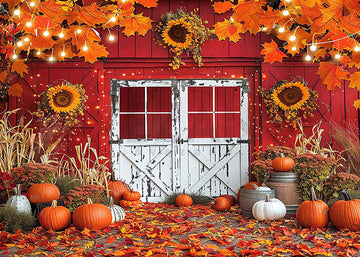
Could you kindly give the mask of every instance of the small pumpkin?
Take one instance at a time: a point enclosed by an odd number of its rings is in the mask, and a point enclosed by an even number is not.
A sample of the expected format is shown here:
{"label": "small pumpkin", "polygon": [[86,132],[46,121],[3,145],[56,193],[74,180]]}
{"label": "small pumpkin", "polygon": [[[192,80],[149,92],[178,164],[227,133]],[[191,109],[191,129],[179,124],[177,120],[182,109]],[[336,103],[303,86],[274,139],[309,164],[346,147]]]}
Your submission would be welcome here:
{"label": "small pumpkin", "polygon": [[114,181],[110,181],[108,184],[109,193],[112,198],[113,196],[113,200],[116,202],[119,202],[122,198],[123,200],[123,195],[125,192],[130,190],[128,186],[125,182],[118,180]]}
{"label": "small pumpkin", "polygon": [[271,220],[275,220],[283,218],[286,214],[286,206],[280,200],[276,198],[271,198],[270,200],[270,194],[266,194],[266,196],[265,200],[261,200],[256,202],[253,206],[252,209],[252,213],[255,219],[260,220],[258,221]]}
{"label": "small pumpkin", "polygon": [[87,204],[79,206],[75,210],[73,214],[73,225],[80,230],[87,228],[91,230],[99,230],[108,227],[112,221],[112,217],[110,209],[106,206],[102,204],[98,203],[92,203],[92,200],[89,198],[87,198]]}
{"label": "small pumpkin", "polygon": [[289,157],[285,157],[284,154],[281,154],[281,157],[276,158],[272,160],[272,166],[273,170],[281,172],[286,172],[292,170],[293,166],[294,168],[295,163],[293,159]]}
{"label": "small pumpkin", "polygon": [[123,199],[131,201],[135,201],[140,200],[141,196],[139,192],[131,190],[124,192],[123,197]]}
{"label": "small pumpkin", "polygon": [[60,192],[59,188],[55,185],[50,183],[46,183],[42,182],[43,183],[36,183],[31,185],[27,192],[29,200],[32,203],[40,203],[49,202],[53,200],[58,200],[60,196]]}
{"label": "small pumpkin", "polygon": [[192,205],[193,204],[193,200],[189,195],[185,194],[185,190],[184,189],[183,194],[178,195],[175,200],[175,205],[179,207],[187,207]]}
{"label": "small pumpkin", "polygon": [[126,208],[133,207],[137,207],[142,204],[142,201],[140,200],[136,200],[134,201],[122,199],[121,201],[120,199],[120,204],[121,206]]}
{"label": "small pumpkin", "polygon": [[114,205],[114,201],[112,197],[110,196],[108,208],[110,209],[112,216],[112,223],[118,222],[124,219],[125,217],[125,213],[124,209],[120,206],[118,205]]}
{"label": "small pumpkin", "polygon": [[219,197],[224,197],[228,199],[231,203],[231,205],[234,205],[236,202],[236,198],[234,196],[230,195],[222,195]]}
{"label": "small pumpkin", "polygon": [[262,186],[258,186],[255,184],[253,184],[253,186],[256,192],[257,191],[271,191],[271,188],[267,187],[264,183]]}
{"label": "small pumpkin", "polygon": [[328,219],[328,214],[329,208],[326,203],[322,201],[317,199],[315,192],[313,187],[311,187],[311,192],[312,200],[303,201],[298,208],[296,214],[296,218],[300,226],[305,227],[303,228],[318,227],[323,228],[327,226],[329,218]]}
{"label": "small pumpkin", "polygon": [[57,201],[53,199],[51,206],[47,207],[42,210],[41,211],[38,218],[39,220],[40,225],[45,228],[51,230],[55,230],[55,231],[64,229],[68,227],[70,225],[71,221],[71,215],[70,211],[66,208],[62,206],[57,206]]}
{"label": "small pumpkin", "polygon": [[252,185],[260,186],[262,185],[258,182],[250,182],[246,183],[243,187],[245,189],[251,190],[255,190],[254,186]]}
{"label": "small pumpkin", "polygon": [[232,205],[230,200],[228,198],[221,196],[219,197],[218,197],[214,200],[215,204],[213,204],[213,208],[218,211],[226,211],[230,209]]}
{"label": "small pumpkin", "polygon": [[360,230],[360,199],[352,199],[348,192],[345,189],[341,192],[346,200],[340,200],[335,202],[330,208],[329,215],[331,223],[338,229],[344,229],[346,228],[352,231],[356,231]]}
{"label": "small pumpkin", "polygon": [[8,200],[6,204],[6,205],[10,206],[15,207],[17,211],[31,214],[32,213],[31,204],[27,197],[25,195],[21,195],[21,184],[17,184],[16,188],[15,186],[14,189],[15,195],[11,196]]}

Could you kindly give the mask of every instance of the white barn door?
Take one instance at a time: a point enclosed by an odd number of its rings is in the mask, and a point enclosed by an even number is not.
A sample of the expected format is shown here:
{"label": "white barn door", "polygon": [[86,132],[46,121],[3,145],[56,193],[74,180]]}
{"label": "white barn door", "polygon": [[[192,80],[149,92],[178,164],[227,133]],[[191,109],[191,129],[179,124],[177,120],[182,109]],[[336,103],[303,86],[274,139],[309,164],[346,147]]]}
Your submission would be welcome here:
{"label": "white barn door", "polygon": [[112,167],[116,179],[120,179],[130,184],[133,189],[139,191],[145,201],[162,201],[171,193],[184,191],[213,197],[223,194],[236,194],[240,186],[249,181],[249,171],[248,104],[248,83],[246,78],[239,80],[160,80],[134,81],[112,80],[112,127],[111,131]]}

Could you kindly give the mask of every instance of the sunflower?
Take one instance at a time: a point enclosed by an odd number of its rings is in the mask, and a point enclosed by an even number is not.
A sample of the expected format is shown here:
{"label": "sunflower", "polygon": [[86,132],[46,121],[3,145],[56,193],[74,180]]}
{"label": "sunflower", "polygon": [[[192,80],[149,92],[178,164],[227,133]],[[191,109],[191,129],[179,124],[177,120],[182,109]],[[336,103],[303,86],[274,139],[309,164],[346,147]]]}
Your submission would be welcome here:
{"label": "sunflower", "polygon": [[297,121],[302,118],[313,117],[313,112],[317,107],[316,101],[318,97],[317,92],[308,88],[303,81],[295,81],[289,82],[285,80],[282,80],[276,83],[275,83],[274,87],[268,90],[260,89],[263,99],[265,103],[267,112],[269,115],[273,123],[277,123],[283,125],[283,123],[289,123],[295,130]]}
{"label": "sunflower", "polygon": [[191,38],[191,25],[189,22],[185,22],[184,19],[177,19],[175,20],[170,20],[167,27],[162,33],[162,37],[165,43],[166,44],[172,47],[177,48],[188,48],[191,44],[192,43]]}
{"label": "sunflower", "polygon": [[79,88],[69,84],[63,84],[48,89],[47,93],[47,97],[49,100],[49,105],[53,110],[54,112],[59,113],[70,113],[75,111],[78,109],[81,102]]}
{"label": "sunflower", "polygon": [[282,83],[278,88],[273,91],[272,96],[274,103],[284,110],[297,110],[301,108],[304,103],[306,103],[310,96],[309,90],[303,83],[299,82],[295,82],[293,83]]}

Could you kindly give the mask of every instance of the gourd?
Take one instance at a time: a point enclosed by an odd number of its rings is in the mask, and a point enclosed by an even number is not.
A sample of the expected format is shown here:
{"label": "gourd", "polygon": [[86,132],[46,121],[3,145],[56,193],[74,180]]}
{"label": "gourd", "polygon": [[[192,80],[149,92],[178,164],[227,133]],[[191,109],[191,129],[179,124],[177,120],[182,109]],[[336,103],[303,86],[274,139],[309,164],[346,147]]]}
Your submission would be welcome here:
{"label": "gourd", "polygon": [[255,191],[271,191],[271,189],[263,184],[262,186],[258,186],[255,184],[251,185],[254,187]]}
{"label": "gourd", "polygon": [[123,198],[124,199],[120,200],[120,205],[127,208],[130,207],[136,207],[142,204],[142,201],[140,200],[141,196],[139,192],[131,190],[129,190],[123,194]]}
{"label": "gourd", "polygon": [[342,193],[345,199],[346,200],[340,200],[335,202],[330,208],[329,215],[331,223],[338,229],[344,229],[346,228],[350,230],[355,231],[360,230],[360,200],[356,199],[352,199],[348,192],[344,190],[340,193]]}
{"label": "gourd", "polygon": [[110,181],[108,184],[109,193],[112,198],[113,196],[113,200],[116,202],[119,202],[122,198],[123,200],[123,194],[127,191],[129,191],[129,187],[128,186],[125,182],[118,180],[116,181]]}
{"label": "gourd", "polygon": [[219,197],[218,197],[214,200],[215,204],[213,204],[213,208],[218,211],[226,211],[230,209],[232,205],[230,200],[228,198],[221,196]]}
{"label": "gourd", "polygon": [[230,201],[231,205],[231,206],[235,204],[236,200],[236,198],[234,196],[230,195],[222,195],[219,197],[225,197],[226,198]]}
{"label": "gourd", "polygon": [[32,213],[31,204],[27,197],[25,195],[21,195],[21,186],[22,185],[18,184],[17,185],[14,189],[15,195],[11,196],[8,200],[6,204],[6,205],[10,206],[15,207],[17,211],[31,214]]}
{"label": "gourd", "polygon": [[266,196],[265,200],[262,200],[258,201],[253,205],[252,209],[252,213],[255,218],[256,219],[260,221],[269,220],[275,220],[283,218],[286,214],[286,208],[284,204],[280,200],[276,198],[271,198],[270,200],[270,194],[266,194]]}
{"label": "gourd", "polygon": [[70,225],[71,221],[71,215],[70,211],[66,208],[62,206],[57,206],[57,201],[53,199],[51,206],[47,207],[42,210],[41,211],[38,218],[41,226],[47,229],[56,231],[57,230],[61,230],[66,228]]}
{"label": "gourd", "polygon": [[184,189],[183,194],[178,195],[175,200],[175,205],[179,207],[187,207],[192,205],[193,204],[193,200],[192,199],[189,195],[185,194],[185,190]]}
{"label": "gourd", "polygon": [[80,230],[87,228],[91,230],[99,230],[108,227],[112,221],[112,217],[110,209],[106,206],[102,204],[98,203],[92,203],[92,200],[89,198],[87,198],[87,204],[79,206],[75,210],[73,214],[73,225]]}
{"label": "gourd", "polygon": [[44,182],[40,183],[32,184],[28,190],[28,197],[31,203],[38,203],[49,202],[53,200],[58,200],[60,196],[60,192],[59,188],[55,185],[50,183],[42,183]]}
{"label": "gourd", "polygon": [[125,217],[125,212],[123,208],[122,207],[118,205],[114,205],[114,199],[110,196],[108,208],[110,209],[112,217],[112,223],[118,222],[124,219]]}
{"label": "gourd", "polygon": [[297,210],[296,214],[296,218],[300,226],[305,227],[303,228],[318,227],[323,228],[327,226],[329,218],[328,219],[328,214],[329,208],[326,203],[322,201],[317,199],[315,192],[313,187],[311,187],[311,192],[312,200],[308,200],[301,203]]}
{"label": "gourd", "polygon": [[295,163],[293,159],[289,157],[285,157],[284,154],[281,154],[281,157],[276,158],[272,160],[272,168],[276,171],[285,172],[289,171],[294,167]]}

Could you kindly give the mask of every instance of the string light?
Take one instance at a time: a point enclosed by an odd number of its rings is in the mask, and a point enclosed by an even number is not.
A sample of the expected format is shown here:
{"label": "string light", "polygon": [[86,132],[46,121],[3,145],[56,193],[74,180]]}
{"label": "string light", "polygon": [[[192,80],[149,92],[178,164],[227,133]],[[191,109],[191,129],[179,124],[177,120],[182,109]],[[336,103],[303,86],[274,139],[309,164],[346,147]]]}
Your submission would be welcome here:
{"label": "string light", "polygon": [[338,52],[336,55],[335,53],[335,57],[334,55],[335,59],[337,59],[337,60],[341,58],[341,56]]}
{"label": "string light", "polygon": [[115,37],[114,36],[110,34],[108,39],[111,41],[114,41],[115,39]]}
{"label": "string light", "polygon": [[295,41],[296,39],[296,34],[295,36],[297,29],[300,27],[296,27],[295,32],[294,30],[293,36],[292,34],[289,38],[290,41]]}
{"label": "string light", "polygon": [[360,48],[357,44],[354,48],[355,53],[356,52],[359,52],[360,50]]}
{"label": "string light", "polygon": [[267,27],[263,27],[262,30],[265,31],[267,30]]}
{"label": "string light", "polygon": [[26,26],[29,27],[33,26],[32,25],[32,23],[33,22],[30,21],[26,22]]}
{"label": "string light", "polygon": [[84,52],[85,51],[88,51],[88,47],[86,43],[86,40],[85,43],[83,47]]}
{"label": "string light", "polygon": [[20,9],[15,9],[14,11],[14,15],[19,16],[20,16],[20,12],[21,14]]}
{"label": "string light", "polygon": [[17,46],[20,47],[24,44],[22,42],[20,39],[17,43]]}
{"label": "string light", "polygon": [[312,51],[316,51],[317,47],[317,45],[315,44],[311,44],[310,49]]}
{"label": "string light", "polygon": [[79,27],[76,32],[78,33],[76,34],[80,34],[82,31],[81,27],[80,29]]}
{"label": "string light", "polygon": [[63,28],[62,29],[63,30],[59,33],[58,37],[60,38],[63,38],[64,37]]}
{"label": "string light", "polygon": [[289,11],[287,10],[285,10],[281,13],[285,16],[288,16],[289,15]]}
{"label": "string light", "polygon": [[291,49],[292,51],[296,51],[297,49],[296,45],[295,47],[294,45]]}
{"label": "string light", "polygon": [[18,57],[15,51],[15,50],[14,48],[14,52],[12,56],[13,59],[17,59]]}
{"label": "string light", "polygon": [[24,42],[29,42],[31,40],[27,37],[25,37],[24,40]]}
{"label": "string light", "polygon": [[283,26],[278,29],[279,34],[280,33],[283,33],[285,31],[285,27],[287,23],[291,21],[291,19],[289,19]]}
{"label": "string light", "polygon": [[63,50],[60,55],[63,57],[65,57],[66,53],[65,55],[65,45],[63,45]]}
{"label": "string light", "polygon": [[53,55],[54,49],[55,48],[52,48],[52,52],[50,57],[49,58],[50,63],[51,62],[55,61],[55,59]]}
{"label": "string light", "polygon": [[230,17],[230,21],[233,22],[234,22],[234,21],[233,17]]}
{"label": "string light", "polygon": [[114,16],[112,16],[109,21],[111,22],[115,22],[116,21],[116,17]]}
{"label": "string light", "polygon": [[289,2],[288,3],[292,1],[290,0],[285,0],[285,2]]}
{"label": "string light", "polygon": [[36,2],[32,1],[29,3],[30,7],[35,7],[35,3]]}
{"label": "string light", "polygon": [[44,36],[47,37],[50,35],[49,31],[47,30],[46,29],[43,33]]}
{"label": "string light", "polygon": [[305,58],[306,61],[311,61],[311,57],[308,53]]}

